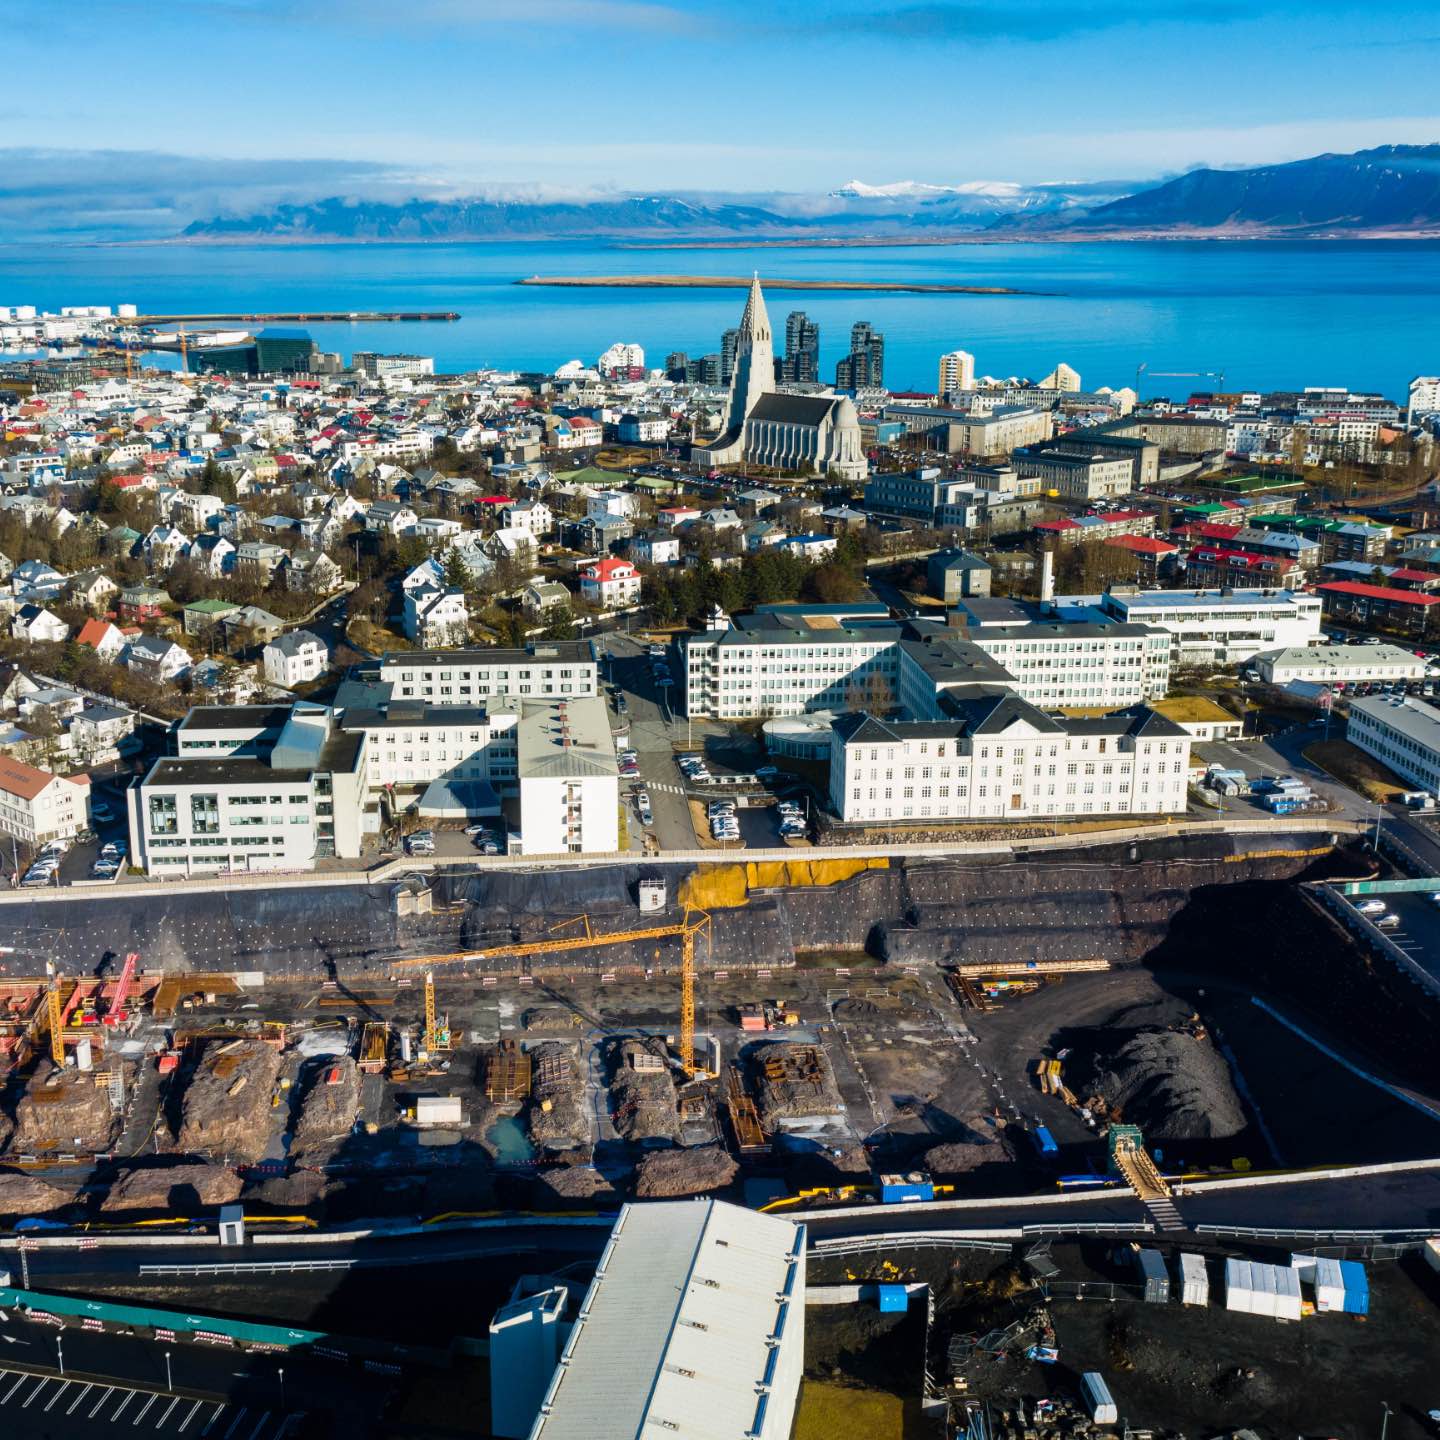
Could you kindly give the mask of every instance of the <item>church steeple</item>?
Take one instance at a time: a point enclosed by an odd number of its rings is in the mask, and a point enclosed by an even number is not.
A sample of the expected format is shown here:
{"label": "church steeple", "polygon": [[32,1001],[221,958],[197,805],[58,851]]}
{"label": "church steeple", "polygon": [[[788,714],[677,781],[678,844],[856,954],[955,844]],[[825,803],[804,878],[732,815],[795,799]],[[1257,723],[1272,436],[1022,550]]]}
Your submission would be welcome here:
{"label": "church steeple", "polygon": [[772,332],[758,277],[755,271],[740,324],[735,364],[731,380],[727,425],[727,429],[739,429],[761,396],[774,391],[775,383]]}

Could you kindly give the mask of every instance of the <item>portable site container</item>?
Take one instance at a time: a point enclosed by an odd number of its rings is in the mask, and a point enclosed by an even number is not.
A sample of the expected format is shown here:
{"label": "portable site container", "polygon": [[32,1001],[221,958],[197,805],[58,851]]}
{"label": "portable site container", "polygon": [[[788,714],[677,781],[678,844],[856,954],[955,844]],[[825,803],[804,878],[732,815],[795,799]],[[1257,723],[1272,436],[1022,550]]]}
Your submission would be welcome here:
{"label": "portable site container", "polygon": [[1252,1263],[1246,1260],[1227,1258],[1225,1265],[1226,1309],[1243,1313],[1255,1313],[1256,1308],[1252,1288]]}
{"label": "portable site container", "polygon": [[1209,1306],[1209,1280],[1204,1258],[1198,1254],[1182,1253],[1178,1256],[1181,1293],[1181,1303],[1186,1305]]}
{"label": "portable site container", "polygon": [[1163,1258],[1157,1250],[1141,1249],[1135,1253],[1136,1266],[1142,1279],[1144,1299],[1147,1303],[1168,1303],[1170,1296],[1170,1280]]}
{"label": "portable site container", "polygon": [[1098,1372],[1084,1372],[1081,1381],[1082,1392],[1092,1420],[1096,1424],[1108,1425],[1118,1423],[1118,1410],[1103,1378]]}
{"label": "portable site container", "polygon": [[1299,1280],[1313,1288],[1316,1313],[1337,1312],[1344,1310],[1344,1284],[1339,1262],[1332,1258],[1297,1254],[1292,1256],[1291,1268]]}
{"label": "portable site container", "polygon": [[1425,1241],[1423,1253],[1426,1263],[1432,1271],[1440,1272],[1440,1238],[1430,1238]]}
{"label": "portable site container", "polygon": [[1043,1156],[1053,1156],[1058,1154],[1058,1147],[1053,1137],[1045,1126],[1037,1126],[1032,1133],[1032,1137],[1039,1153]]}
{"label": "portable site container", "polygon": [[878,1310],[882,1313],[905,1312],[908,1307],[908,1295],[904,1285],[896,1284],[881,1284],[876,1286]]}
{"label": "portable site container", "polygon": [[1369,1311],[1369,1296],[1368,1277],[1362,1264],[1357,1261],[1340,1261],[1339,1265],[1344,1285],[1344,1298],[1343,1311],[1348,1314],[1366,1315]]}
{"label": "portable site container", "polygon": [[1277,1319],[1299,1321],[1302,1315],[1299,1276],[1288,1267],[1266,1266],[1273,1276],[1274,1286],[1273,1313]]}
{"label": "portable site container", "polygon": [[880,1197],[883,1204],[926,1202],[934,1199],[934,1186],[930,1176],[922,1172],[912,1172],[908,1174],[887,1174],[881,1176]]}

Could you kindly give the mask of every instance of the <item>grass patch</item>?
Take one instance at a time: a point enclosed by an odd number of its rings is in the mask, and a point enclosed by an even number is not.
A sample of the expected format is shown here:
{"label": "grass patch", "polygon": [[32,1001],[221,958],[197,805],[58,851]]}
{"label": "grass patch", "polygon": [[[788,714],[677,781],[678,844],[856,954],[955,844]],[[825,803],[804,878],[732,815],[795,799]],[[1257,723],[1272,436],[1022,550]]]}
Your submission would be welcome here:
{"label": "grass patch", "polygon": [[1410,787],[1383,764],[1342,738],[1312,743],[1302,751],[1303,756],[1329,775],[1372,801],[1387,802],[1395,800]]}
{"label": "grass patch", "polygon": [[803,1385],[793,1433],[794,1440],[908,1440],[923,1433],[922,1413],[918,1398],[904,1398],[881,1391],[858,1388],[830,1382],[807,1379]]}

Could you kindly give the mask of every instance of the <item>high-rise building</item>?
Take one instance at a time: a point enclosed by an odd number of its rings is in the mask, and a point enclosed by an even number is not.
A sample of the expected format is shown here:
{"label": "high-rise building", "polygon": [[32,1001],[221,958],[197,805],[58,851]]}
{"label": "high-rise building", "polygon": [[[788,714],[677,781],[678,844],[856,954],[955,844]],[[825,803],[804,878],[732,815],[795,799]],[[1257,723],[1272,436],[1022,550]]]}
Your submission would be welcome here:
{"label": "high-rise building", "polygon": [[731,328],[723,332],[721,340],[721,381],[728,384],[733,376],[740,337],[739,329]]}
{"label": "high-rise building", "polygon": [[960,349],[942,355],[939,360],[937,395],[942,398],[953,392],[974,390],[974,355]]}
{"label": "high-rise building", "polygon": [[782,380],[797,383],[818,383],[819,341],[819,326],[802,311],[792,311],[787,318],[785,355],[780,367]]}
{"label": "high-rise building", "polygon": [[869,387],[884,387],[884,337],[873,329],[869,322],[861,321],[851,327],[850,353],[837,364],[835,385],[837,389],[854,390]]}
{"label": "high-rise building", "polygon": [[673,381],[682,382],[690,378],[688,374],[690,363],[689,355],[685,352],[671,352],[666,356],[665,367],[667,378]]}
{"label": "high-rise building", "polygon": [[1055,390],[1068,393],[1078,392],[1081,387],[1081,378],[1078,372],[1062,361],[1053,371],[1039,382],[1039,388]]}

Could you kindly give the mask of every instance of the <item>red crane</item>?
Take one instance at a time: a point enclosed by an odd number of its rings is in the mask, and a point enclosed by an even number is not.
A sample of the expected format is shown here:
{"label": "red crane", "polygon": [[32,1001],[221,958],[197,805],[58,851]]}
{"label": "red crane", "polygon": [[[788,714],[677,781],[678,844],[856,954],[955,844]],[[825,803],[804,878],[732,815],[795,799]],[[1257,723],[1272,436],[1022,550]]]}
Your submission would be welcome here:
{"label": "red crane", "polygon": [[139,958],[138,952],[129,952],[126,956],[119,980],[113,997],[103,1018],[104,1024],[113,1026],[123,1022],[126,1018],[124,1007],[135,973]]}

